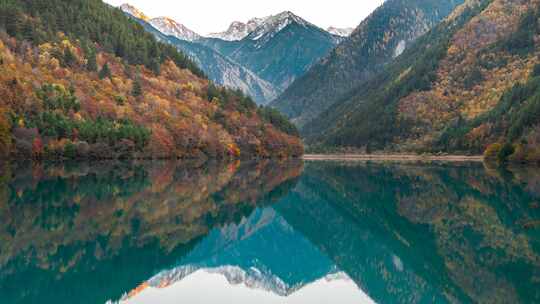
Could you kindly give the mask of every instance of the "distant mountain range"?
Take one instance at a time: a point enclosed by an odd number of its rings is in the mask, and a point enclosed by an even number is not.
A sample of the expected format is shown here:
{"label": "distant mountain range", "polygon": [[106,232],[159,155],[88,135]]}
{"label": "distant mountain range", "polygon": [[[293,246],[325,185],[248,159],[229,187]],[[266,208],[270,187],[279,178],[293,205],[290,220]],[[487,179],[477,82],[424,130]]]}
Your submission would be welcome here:
{"label": "distant mountain range", "polygon": [[194,43],[184,39],[180,39],[172,35],[169,36],[157,29],[150,23],[141,19],[135,18],[147,31],[151,33],[160,41],[173,45],[189,56],[213,81],[219,84],[233,88],[239,89],[247,93],[256,101],[263,103],[267,100],[271,100],[278,96],[273,85],[262,79],[251,71],[209,47],[198,43]]}
{"label": "distant mountain range", "polygon": [[243,39],[248,36],[251,32],[255,31],[260,25],[264,23],[267,18],[254,18],[245,23],[237,21],[233,22],[226,31],[218,33],[213,33],[208,35],[208,38],[212,38],[221,39],[227,41],[239,41]]}
{"label": "distant mountain range", "polygon": [[198,42],[208,46],[236,62],[241,62],[244,66],[272,84],[278,93],[282,92],[296,79],[301,76],[316,62],[328,54],[344,37],[333,35],[290,12],[284,12],[277,15],[264,18],[258,27],[240,41],[226,41],[219,39],[203,39]]}
{"label": "distant mountain range", "polygon": [[[246,23],[241,22],[237,21],[233,22],[226,31],[217,33],[212,33],[206,36],[209,38],[215,38],[227,41],[239,41],[243,39],[256,30],[259,26],[268,21],[272,17],[267,17],[263,18],[255,18],[251,19]],[[337,36],[346,37],[350,35],[355,28],[345,28],[329,27],[326,31],[332,34]],[[301,20],[300,22],[306,22]]]}
{"label": "distant mountain range", "polygon": [[166,17],[151,18],[133,6],[125,4],[119,8],[141,22],[149,25],[161,33],[157,33],[147,26],[147,30],[151,31],[162,40],[175,46],[189,55],[214,82],[226,86],[239,89],[252,96],[258,104],[264,104],[274,99],[290,85],[294,80],[301,76],[316,62],[325,56],[353,30],[347,29],[330,28],[326,31],[288,11],[275,15],[262,18],[254,18],[245,23],[236,21],[224,32],[210,34],[206,37],[191,30],[184,25]]}

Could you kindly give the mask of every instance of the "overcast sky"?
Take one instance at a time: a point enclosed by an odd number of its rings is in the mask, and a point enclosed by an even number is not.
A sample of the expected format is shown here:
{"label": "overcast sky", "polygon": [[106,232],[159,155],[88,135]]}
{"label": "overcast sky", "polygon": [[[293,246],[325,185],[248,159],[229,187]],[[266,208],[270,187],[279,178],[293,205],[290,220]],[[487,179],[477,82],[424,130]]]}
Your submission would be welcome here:
{"label": "overcast sky", "polygon": [[213,32],[220,32],[226,30],[232,21],[240,21],[245,22],[254,17],[262,17],[288,10],[313,23],[323,28],[331,26],[342,27],[355,27],[376,8],[384,2],[384,0],[328,0],[324,1],[316,0],[183,0],[105,0],[105,2],[118,6],[127,2],[137,7],[150,17],[166,16],[171,17],[191,29],[201,34],[207,34]]}

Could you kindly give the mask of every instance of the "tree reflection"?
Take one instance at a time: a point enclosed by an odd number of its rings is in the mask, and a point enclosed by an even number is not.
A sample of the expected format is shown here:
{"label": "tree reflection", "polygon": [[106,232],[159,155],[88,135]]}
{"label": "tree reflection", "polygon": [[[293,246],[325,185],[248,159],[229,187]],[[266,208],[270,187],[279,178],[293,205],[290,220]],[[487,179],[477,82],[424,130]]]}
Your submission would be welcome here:
{"label": "tree reflection", "polygon": [[516,168],[506,172],[485,170],[481,165],[426,165],[310,163],[296,189],[289,195],[296,203],[280,203],[275,207],[293,227],[305,235],[326,254],[378,303],[390,303],[476,302],[483,303],[534,303],[540,299],[540,243],[539,230],[523,223],[533,223],[540,219],[540,210],[536,207],[540,197],[536,191],[539,179],[538,168]]}

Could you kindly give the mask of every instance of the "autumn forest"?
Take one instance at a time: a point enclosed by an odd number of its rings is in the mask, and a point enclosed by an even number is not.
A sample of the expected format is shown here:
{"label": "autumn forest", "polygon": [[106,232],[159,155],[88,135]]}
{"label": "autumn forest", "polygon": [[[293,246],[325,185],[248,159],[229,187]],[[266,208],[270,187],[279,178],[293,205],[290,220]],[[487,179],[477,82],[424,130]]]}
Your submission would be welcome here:
{"label": "autumn forest", "polygon": [[88,158],[204,158],[287,157],[301,155],[303,149],[295,127],[274,110],[257,106],[251,99],[240,91],[215,86],[192,61],[173,47],[159,42],[138,24],[127,17],[120,11],[97,0],[85,1],[32,1],[2,0],[0,6],[0,35],[0,153],[29,159]]}

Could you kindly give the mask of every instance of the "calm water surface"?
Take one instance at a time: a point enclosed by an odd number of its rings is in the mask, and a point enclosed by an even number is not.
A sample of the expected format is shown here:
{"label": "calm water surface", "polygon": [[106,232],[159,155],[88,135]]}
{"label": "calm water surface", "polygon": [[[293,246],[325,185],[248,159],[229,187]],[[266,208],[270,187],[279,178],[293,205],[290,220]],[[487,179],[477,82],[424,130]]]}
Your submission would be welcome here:
{"label": "calm water surface", "polygon": [[490,169],[480,164],[429,164],[310,162],[205,163],[188,162],[57,164],[0,164],[0,303],[235,303],[239,304],[290,303],[540,303],[540,168]]}

